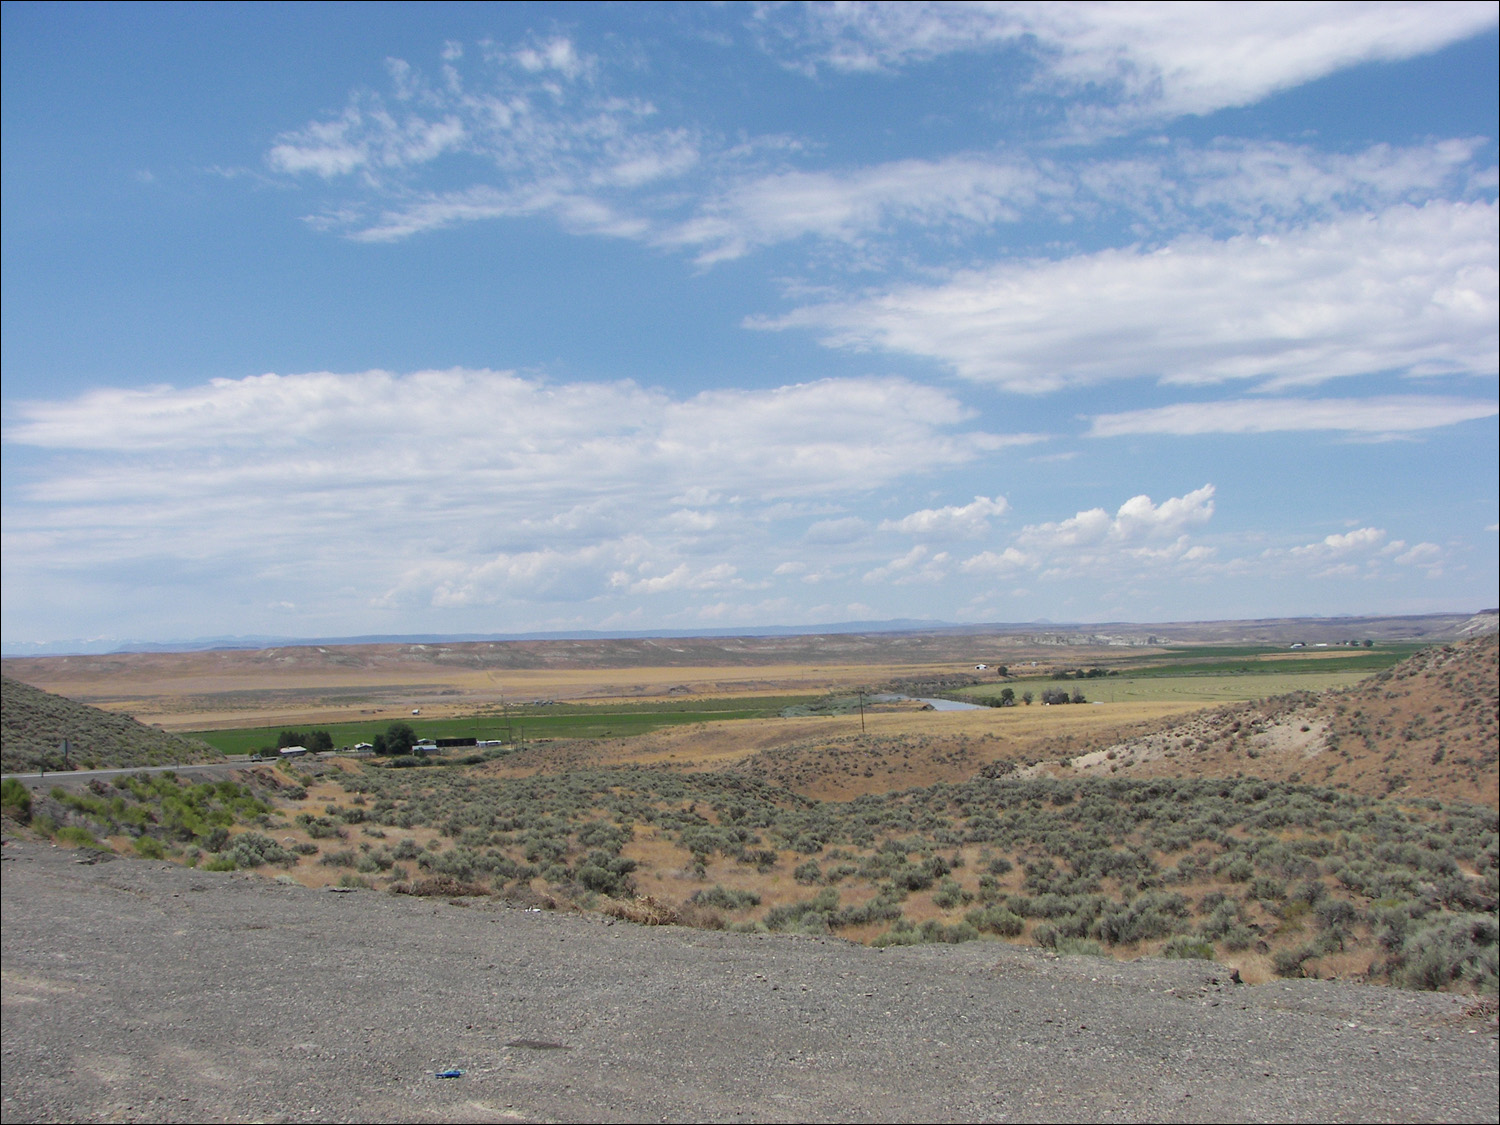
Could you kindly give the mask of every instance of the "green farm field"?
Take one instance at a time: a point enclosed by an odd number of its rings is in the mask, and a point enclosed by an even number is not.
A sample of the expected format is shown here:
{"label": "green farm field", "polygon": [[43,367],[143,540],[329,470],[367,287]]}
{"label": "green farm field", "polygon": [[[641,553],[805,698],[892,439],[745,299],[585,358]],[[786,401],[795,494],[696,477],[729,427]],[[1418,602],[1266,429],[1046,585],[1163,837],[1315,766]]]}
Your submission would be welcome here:
{"label": "green farm field", "polygon": [[1111,669],[1108,675],[1091,678],[1021,678],[994,685],[987,684],[961,689],[956,696],[981,701],[996,697],[1007,686],[1018,696],[1028,690],[1037,695],[1046,688],[1080,689],[1090,703],[1130,702],[1219,703],[1257,700],[1298,691],[1318,691],[1349,686],[1404,660],[1423,646],[1391,643],[1374,650],[1344,649],[1310,651],[1248,646],[1226,649],[1179,649],[1139,663],[1134,662]]}
{"label": "green farm field", "polygon": [[[1298,691],[1319,691],[1350,686],[1372,673],[1348,670],[1332,672],[1309,672],[1246,674],[1235,673],[1215,675],[1208,674],[1135,676],[1125,674],[1089,681],[1038,681],[1039,686],[1061,686],[1081,690],[1090,703],[1163,702],[1213,704],[1255,700]],[[978,698],[994,695],[996,690],[988,686],[982,689],[968,689],[963,693]],[[1017,695],[1022,690],[1040,690],[1022,681],[1016,685]]]}
{"label": "green farm field", "polygon": [[[819,697],[798,695],[733,699],[651,702],[636,704],[562,704],[511,707],[508,712],[493,710],[470,716],[405,719],[421,738],[474,737],[479,740],[523,741],[616,738],[649,733],[667,727],[700,722],[775,717],[785,708],[808,703]],[[274,749],[280,732],[290,727],[283,725],[193,732],[194,736],[226,754],[239,755]],[[311,723],[296,726],[300,730],[328,730],[335,746],[344,747],[371,741],[389,725],[390,719],[331,724]]]}
{"label": "green farm field", "polygon": [[[1346,687],[1407,657],[1418,645],[1384,645],[1378,650],[1342,649],[1311,654],[1264,647],[1244,647],[1222,650],[1195,648],[1160,654],[1148,661],[1095,679],[1020,679],[959,689],[951,695],[981,703],[1009,685],[1018,694],[1056,686],[1082,690],[1090,703],[1214,704],[1254,700],[1285,693]],[[671,727],[700,722],[774,718],[788,708],[815,703],[825,697],[801,694],[780,696],[732,696],[703,699],[665,699],[628,703],[513,705],[506,713],[491,706],[471,715],[405,718],[422,738],[471,737],[510,743],[563,739],[610,739],[641,735]],[[229,755],[272,750],[282,729],[328,730],[336,747],[371,741],[393,720],[385,716],[356,722],[285,724],[184,732]]]}
{"label": "green farm field", "polygon": [[1323,650],[1294,650],[1256,646],[1175,649],[1156,658],[1137,663],[1133,661],[1120,670],[1122,675],[1145,676],[1172,676],[1230,674],[1261,675],[1328,672],[1334,670],[1367,672],[1383,671],[1425,647],[1419,644],[1383,644],[1377,649],[1367,650],[1342,648]]}

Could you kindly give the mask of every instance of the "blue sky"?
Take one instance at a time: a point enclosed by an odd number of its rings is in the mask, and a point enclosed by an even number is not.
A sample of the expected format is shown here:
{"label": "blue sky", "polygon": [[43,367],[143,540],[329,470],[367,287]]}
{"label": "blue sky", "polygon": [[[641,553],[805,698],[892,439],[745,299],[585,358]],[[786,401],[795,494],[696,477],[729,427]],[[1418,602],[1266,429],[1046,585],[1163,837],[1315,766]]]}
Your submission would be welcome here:
{"label": "blue sky", "polygon": [[8,647],[81,638],[727,628],[887,619],[1133,621],[1472,610],[1497,602],[1497,10],[1495,4],[903,5],[3,6],[3,640]]}

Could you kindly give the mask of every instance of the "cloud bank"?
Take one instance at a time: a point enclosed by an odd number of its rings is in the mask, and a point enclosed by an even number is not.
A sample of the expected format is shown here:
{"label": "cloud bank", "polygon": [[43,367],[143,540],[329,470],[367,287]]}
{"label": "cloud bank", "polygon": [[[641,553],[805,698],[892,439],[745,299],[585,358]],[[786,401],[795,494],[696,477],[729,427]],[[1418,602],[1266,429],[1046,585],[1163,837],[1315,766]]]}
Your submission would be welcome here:
{"label": "cloud bank", "polygon": [[830,346],[861,350],[880,349],[934,360],[967,379],[1011,392],[1034,394],[1114,380],[1145,377],[1184,385],[1254,379],[1265,388],[1312,385],[1339,377],[1391,370],[1414,376],[1442,373],[1493,374],[1500,363],[1494,326],[1500,313],[1496,262],[1500,255],[1495,204],[1433,203],[1421,207],[1397,206],[1375,215],[1354,215],[1276,235],[1179,239],[1159,249],[1113,249],[1056,261],[1005,262],[984,269],[961,271],[941,283],[909,285],[848,300],[806,306],[782,317],[751,319],[750,325],[769,329],[812,328]]}

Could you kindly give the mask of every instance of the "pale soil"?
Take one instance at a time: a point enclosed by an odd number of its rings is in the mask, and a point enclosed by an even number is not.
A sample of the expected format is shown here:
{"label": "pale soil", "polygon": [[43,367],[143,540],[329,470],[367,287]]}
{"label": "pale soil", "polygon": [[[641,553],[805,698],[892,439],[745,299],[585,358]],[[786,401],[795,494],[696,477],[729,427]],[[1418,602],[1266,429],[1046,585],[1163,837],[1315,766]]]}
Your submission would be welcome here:
{"label": "pale soil", "polygon": [[1426,797],[1500,806],[1500,648],[1493,636],[1425,651],[1387,674],[1368,677],[1343,690],[1308,697],[1203,710],[1163,729],[1140,733],[1074,758],[1063,773],[1097,775],[1222,777],[1243,775],[1340,787],[1375,796]]}
{"label": "pale soil", "polygon": [[575,915],[532,913],[491,900],[423,900],[365,892],[340,894],[148,862],[78,863],[89,855],[7,840],[3,854],[2,988],[4,1121],[1212,1121],[1485,1121],[1500,1115],[1494,1010],[1464,998],[1307,980],[1236,986],[1224,968],[1205,963],[1060,958],[995,942],[874,950],[841,941],[639,927]]}
{"label": "pale soil", "polygon": [[720,667],[667,667],[528,669],[501,673],[429,666],[421,667],[310,670],[300,668],[224,672],[192,669],[130,668],[108,676],[29,666],[15,671],[26,682],[104,709],[128,712],[141,721],[174,731],[405,718],[417,707],[428,718],[471,714],[478,708],[543,700],[598,703],[633,702],[655,699],[754,697],[849,690],[902,678],[965,670],[959,667],[883,663],[854,665],[774,665],[736,669]]}
{"label": "pale soil", "polygon": [[1033,769],[1044,772],[1074,757],[1195,713],[1200,708],[1184,703],[1134,703],[1092,706],[990,708],[956,712],[893,711],[867,713],[862,731],[860,716],[753,719],[690,724],[627,738],[539,743],[476,769],[489,774],[508,777],[612,766],[664,766],[687,771],[733,770],[780,785],[812,799],[846,801],[865,795],[964,780],[995,764],[1013,765],[1025,772],[1027,764],[1042,759],[1051,765]]}
{"label": "pale soil", "polygon": [[[974,674],[974,664],[1002,665],[1042,675],[1054,668],[1113,664],[1162,651],[1153,644],[1234,643],[1270,644],[1365,637],[1406,639],[1457,635],[1470,620],[1461,614],[1422,617],[1325,621],[1263,621],[1079,627],[1009,627],[976,631],[771,637],[320,645],[245,650],[4,659],[3,673],[23,682],[175,731],[400,718],[419,706],[427,717],[466,714],[481,706],[537,699],[604,701],[835,691],[936,674]],[[1298,660],[1321,655],[1333,661],[1343,649],[1297,651]]]}

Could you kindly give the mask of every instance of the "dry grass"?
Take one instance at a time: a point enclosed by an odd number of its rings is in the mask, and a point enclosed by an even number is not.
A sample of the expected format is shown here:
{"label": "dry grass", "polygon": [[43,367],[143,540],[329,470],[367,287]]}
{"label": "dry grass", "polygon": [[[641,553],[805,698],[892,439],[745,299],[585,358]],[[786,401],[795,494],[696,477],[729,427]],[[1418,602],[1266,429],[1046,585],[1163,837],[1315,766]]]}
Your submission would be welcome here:
{"label": "dry grass", "polygon": [[1376,796],[1426,797],[1500,806],[1500,647],[1494,637],[1426,650],[1396,668],[1364,679],[1344,690],[1203,711],[1165,729],[1135,736],[1073,760],[1072,769],[1085,776],[1120,774],[1132,777],[1256,777],[1330,786]]}
{"label": "dry grass", "polygon": [[[1256,777],[1338,787],[1375,796],[1434,796],[1496,804],[1495,763],[1500,666],[1493,641],[1434,651],[1340,692],[1203,710],[1198,702],[1167,698],[1086,705],[1013,707],[957,712],[875,709],[866,715],[704,722],[631,738],[542,743],[473,768],[411,772],[411,787],[396,774],[373,774],[399,783],[407,794],[427,784],[448,786],[459,804],[466,788],[541,777],[546,785],[522,792],[562,792],[586,770],[613,769],[623,778],[698,774],[702,786],[764,782],[811,800],[833,802],[898,793],[894,805],[921,805],[925,787],[983,777],[1215,778]],[[620,856],[637,864],[622,898],[583,894],[574,882],[587,846],[567,844],[567,866],[521,880],[506,891],[557,904],[594,902],[621,919],[651,924],[735,925],[758,920],[829,889],[795,868],[814,855],[826,872],[841,859],[870,858],[874,843],[811,850],[769,831],[754,847],[779,847],[773,864],[714,850],[699,866],[675,830],[633,814]],[[675,666],[590,669],[571,667],[524,670],[548,697],[640,699],[652,691],[680,695],[684,686],[717,694],[822,690],[906,676],[952,673],[951,666],[897,662],[787,665],[764,661],[752,667]],[[1023,864],[1050,859],[1036,840],[1009,852],[1014,868],[989,878],[990,848],[952,838],[942,847],[918,846],[915,852],[952,862],[950,875],[900,898],[903,923],[954,926],[985,900],[1038,893]],[[1193,926],[1203,920],[1205,896],[1228,893],[1241,901],[1254,942],[1217,955],[1250,982],[1274,976],[1274,957],[1308,945],[1321,932],[1310,917],[1248,893],[1244,877],[1184,866],[1164,884],[1193,903]],[[321,855],[366,843],[364,827],[349,824],[341,840],[315,839],[292,820],[303,809],[317,816],[358,803],[339,778],[362,767],[350,761],[292,767],[307,797],[284,805],[288,821],[271,832],[284,846],[311,843],[321,850],[290,865],[292,877],[312,885],[335,884],[349,869],[320,864]],[[1361,921],[1344,948],[1325,947],[1305,968],[1320,977],[1365,978],[1376,961],[1377,936]],[[385,827],[375,846],[388,848],[406,839],[441,851],[457,844],[461,827]],[[1186,847],[1214,858],[1234,846],[1238,828],[1213,845],[1164,843],[1149,856],[1162,870],[1177,870]],[[880,876],[829,875],[841,908],[857,907],[875,896]],[[691,903],[694,892],[715,887],[759,896],[755,906],[726,910]],[[575,827],[546,829],[562,840],[586,819],[606,818],[608,780],[570,816]],[[868,942],[888,933],[889,921],[839,927],[840,936]],[[1166,938],[1115,945],[1111,955],[1130,957],[1159,953]],[[1104,875],[1098,892],[1126,902],[1141,888]],[[1324,865],[1311,868],[1332,896],[1352,898]],[[450,685],[492,675],[493,670],[442,669]],[[1068,830],[1076,835],[1112,813],[1096,809]],[[1028,917],[1018,941],[1032,941],[1044,922]],[[509,826],[499,847],[522,848]],[[781,793],[773,801],[791,809],[797,800]],[[378,886],[398,881],[393,872],[371,880]],[[718,817],[705,801],[695,815]],[[1109,684],[1084,685],[1096,697]],[[1311,800],[1290,792],[1276,800]]]}
{"label": "dry grass", "polygon": [[997,763],[1022,767],[1038,761],[1057,763],[1198,710],[1193,705],[1168,701],[1091,706],[990,708],[955,712],[898,711],[867,714],[862,728],[859,716],[768,719],[694,724],[627,739],[537,745],[483,768],[494,776],[522,777],[537,773],[617,766],[663,766],[694,772],[732,769],[759,777],[817,800],[838,800],[968,778]]}
{"label": "dry grass", "polygon": [[973,663],[1039,658],[1038,669],[1047,669],[1060,654],[1056,647],[1030,648],[1004,637],[874,635],[860,636],[398,645],[299,646],[279,649],[8,659],[3,662],[5,675],[107,710],[124,712],[172,731],[400,718],[419,706],[425,716],[448,717],[509,700],[548,699],[602,703],[688,696],[720,697],[815,693],[946,673],[972,672]]}

